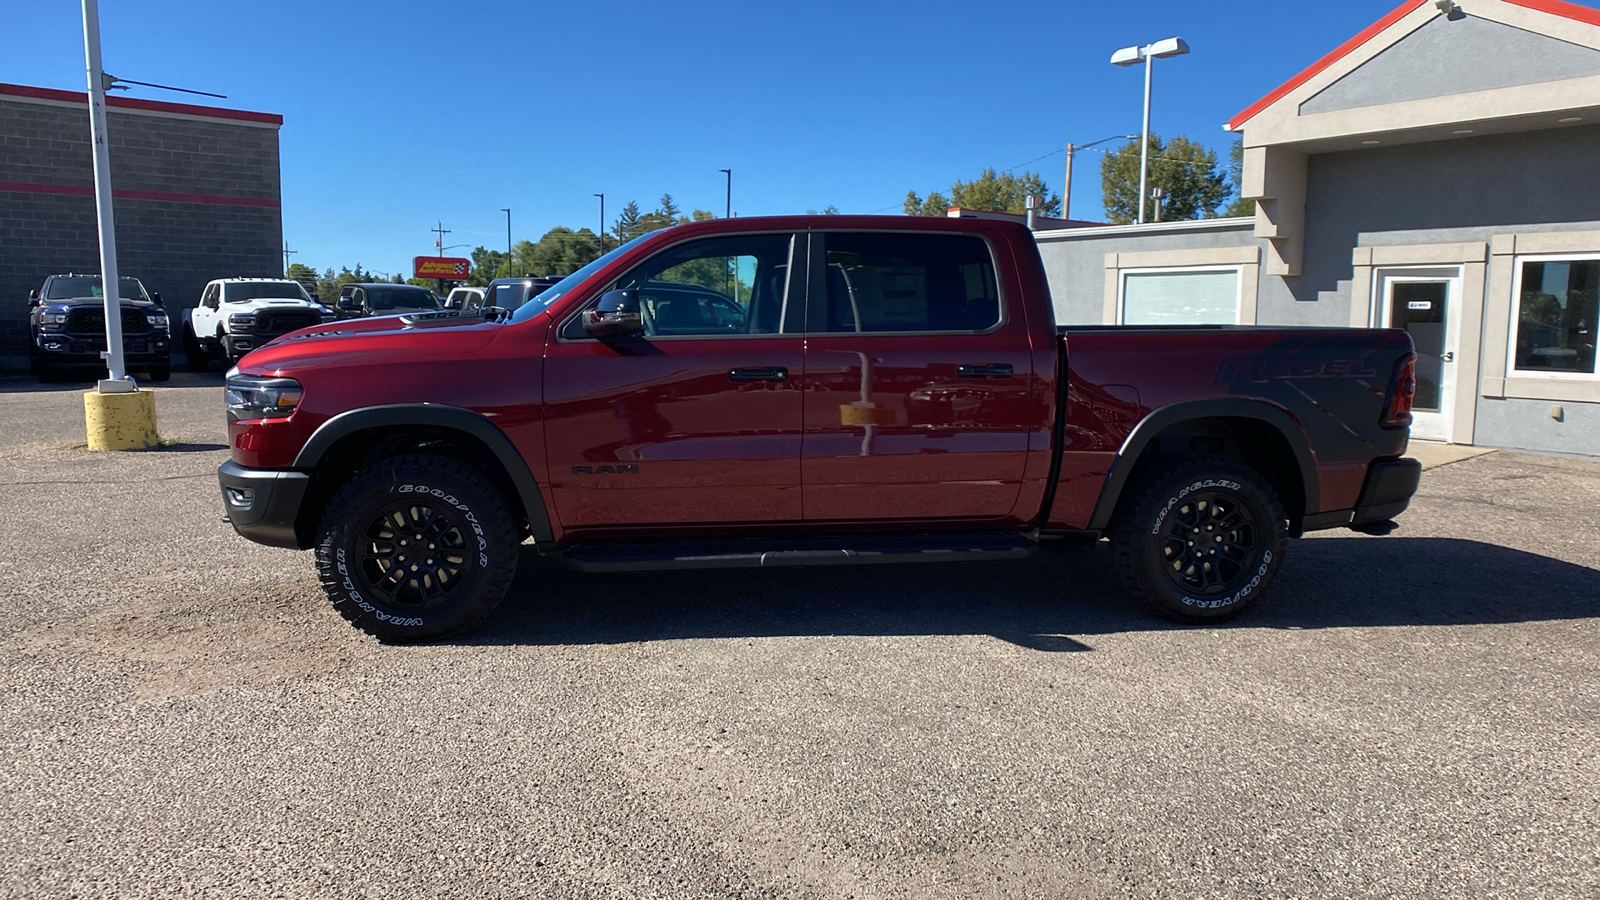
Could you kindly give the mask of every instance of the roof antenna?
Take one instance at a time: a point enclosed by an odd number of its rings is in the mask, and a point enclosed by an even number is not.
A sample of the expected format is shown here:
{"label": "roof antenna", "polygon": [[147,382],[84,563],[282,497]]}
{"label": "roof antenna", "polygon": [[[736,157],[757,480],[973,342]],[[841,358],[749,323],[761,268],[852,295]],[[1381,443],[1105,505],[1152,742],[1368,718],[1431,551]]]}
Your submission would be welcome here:
{"label": "roof antenna", "polygon": [[164,90],[198,95],[227,100],[226,95],[203,91],[126,79],[117,78],[109,73],[102,73],[103,85],[104,90],[128,90],[130,85],[136,85]]}

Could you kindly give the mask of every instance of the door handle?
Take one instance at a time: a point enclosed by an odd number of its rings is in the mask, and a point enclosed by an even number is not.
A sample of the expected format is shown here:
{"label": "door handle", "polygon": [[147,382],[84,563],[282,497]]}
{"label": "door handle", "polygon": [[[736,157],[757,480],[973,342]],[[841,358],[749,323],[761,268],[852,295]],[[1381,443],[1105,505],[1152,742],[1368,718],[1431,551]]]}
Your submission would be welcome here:
{"label": "door handle", "polygon": [[787,381],[788,375],[787,369],[783,367],[755,367],[753,368],[736,368],[729,371],[729,380],[735,382],[773,382],[782,383]]}
{"label": "door handle", "polygon": [[972,365],[965,364],[957,366],[957,377],[968,378],[1009,377],[1013,375],[1013,366],[1009,364],[982,364]]}
{"label": "door handle", "polygon": [[1454,354],[1453,351],[1448,351],[1440,355],[1440,360],[1447,362],[1452,362],[1454,358]]}

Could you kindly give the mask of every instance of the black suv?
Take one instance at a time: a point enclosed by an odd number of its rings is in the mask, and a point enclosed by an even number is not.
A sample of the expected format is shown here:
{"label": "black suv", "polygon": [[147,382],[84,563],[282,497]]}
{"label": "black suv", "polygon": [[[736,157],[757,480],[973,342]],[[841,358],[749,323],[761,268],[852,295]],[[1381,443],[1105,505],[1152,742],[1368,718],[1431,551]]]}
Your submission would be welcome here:
{"label": "black suv", "polygon": [[[48,276],[42,287],[29,293],[30,366],[41,382],[59,381],[67,369],[95,367],[104,372],[106,365],[100,354],[106,349],[104,288],[100,275],[69,274]],[[118,277],[125,369],[147,374],[151,381],[167,381],[171,373],[171,345],[168,317],[158,293],[149,295],[136,277]]]}

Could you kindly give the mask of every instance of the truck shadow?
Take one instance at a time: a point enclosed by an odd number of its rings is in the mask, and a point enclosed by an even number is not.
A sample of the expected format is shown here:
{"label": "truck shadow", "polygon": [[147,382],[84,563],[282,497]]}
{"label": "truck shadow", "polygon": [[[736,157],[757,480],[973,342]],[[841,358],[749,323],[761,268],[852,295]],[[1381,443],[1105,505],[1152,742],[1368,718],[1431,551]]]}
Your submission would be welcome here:
{"label": "truck shadow", "polygon": [[[1027,561],[1017,562],[584,575],[528,552],[509,596],[493,620],[465,641],[476,644],[580,645],[683,639],[837,635],[885,636],[985,634],[1043,653],[1092,650],[1082,638],[1096,634],[1188,628],[1150,616],[1128,602],[1110,574],[1108,556],[1098,548],[1050,549]],[[1600,617],[1600,571],[1552,558],[1479,542],[1447,538],[1339,537],[1293,541],[1279,582],[1260,605],[1218,628],[1313,628],[1488,624]]]}

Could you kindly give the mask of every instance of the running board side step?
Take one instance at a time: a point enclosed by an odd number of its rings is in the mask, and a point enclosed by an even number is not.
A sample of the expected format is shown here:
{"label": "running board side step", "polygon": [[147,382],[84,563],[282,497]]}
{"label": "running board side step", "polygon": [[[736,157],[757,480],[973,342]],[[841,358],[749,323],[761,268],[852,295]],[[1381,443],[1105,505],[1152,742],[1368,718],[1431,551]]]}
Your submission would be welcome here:
{"label": "running board side step", "polygon": [[569,548],[562,554],[567,564],[583,572],[623,572],[677,569],[717,569],[998,560],[1021,560],[1037,551],[1037,543],[1024,535],[946,535],[745,541],[717,541],[588,545]]}

